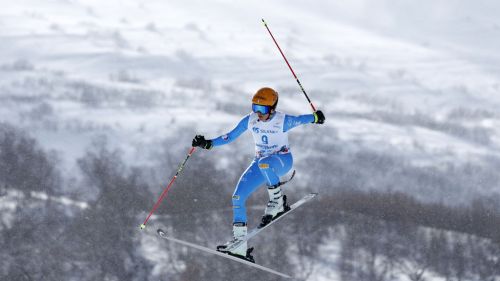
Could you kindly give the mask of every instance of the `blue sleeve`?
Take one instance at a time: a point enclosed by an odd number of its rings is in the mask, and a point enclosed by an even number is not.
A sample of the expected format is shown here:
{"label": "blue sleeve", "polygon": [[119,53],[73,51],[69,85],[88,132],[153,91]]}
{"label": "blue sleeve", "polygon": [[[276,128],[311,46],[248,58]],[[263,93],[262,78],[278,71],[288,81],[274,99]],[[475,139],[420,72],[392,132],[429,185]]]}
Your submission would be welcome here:
{"label": "blue sleeve", "polygon": [[248,127],[249,115],[248,115],[243,118],[233,130],[226,134],[221,136],[214,139],[212,139],[212,142],[213,146],[219,146],[227,144],[232,142],[239,137],[242,133],[246,131]]}
{"label": "blue sleeve", "polygon": [[283,131],[286,132],[300,125],[311,123],[313,123],[315,119],[313,114],[308,114],[304,115],[294,116],[289,115],[285,115],[285,118]]}

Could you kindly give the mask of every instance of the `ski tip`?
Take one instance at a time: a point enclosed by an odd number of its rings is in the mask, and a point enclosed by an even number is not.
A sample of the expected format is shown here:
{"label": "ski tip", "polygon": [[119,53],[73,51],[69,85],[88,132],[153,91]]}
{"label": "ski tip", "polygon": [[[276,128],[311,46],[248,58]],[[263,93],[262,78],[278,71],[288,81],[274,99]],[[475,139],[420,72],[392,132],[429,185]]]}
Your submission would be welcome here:
{"label": "ski tip", "polygon": [[147,226],[145,224],[141,224],[140,227],[141,230],[145,228]]}
{"label": "ski tip", "polygon": [[157,228],[157,233],[161,236],[166,236],[166,234],[163,230],[159,228],[158,230]]}

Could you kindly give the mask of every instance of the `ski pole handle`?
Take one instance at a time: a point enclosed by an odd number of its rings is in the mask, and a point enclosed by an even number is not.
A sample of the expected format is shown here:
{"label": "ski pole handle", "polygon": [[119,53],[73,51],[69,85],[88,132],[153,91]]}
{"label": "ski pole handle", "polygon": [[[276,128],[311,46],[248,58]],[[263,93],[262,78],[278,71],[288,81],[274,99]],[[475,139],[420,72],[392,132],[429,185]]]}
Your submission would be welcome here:
{"label": "ski pole handle", "polygon": [[173,184],[175,180],[182,171],[187,161],[197,148],[193,147],[192,147],[189,152],[187,156],[180,165],[176,173],[168,185],[163,191],[147,217],[144,222],[140,225],[140,229],[144,229],[146,226],[146,224],[152,215],[156,210],[160,204],[161,202],[167,194],[169,190]]}
{"label": "ski pole handle", "polygon": [[264,19],[261,20],[269,33],[271,37],[278,49],[285,61],[297,82],[300,88],[305,96],[311,107],[314,113],[315,112],[317,111],[307,94],[305,90],[299,80],[289,63],[287,59],[281,49],[270,30],[266,23]]}

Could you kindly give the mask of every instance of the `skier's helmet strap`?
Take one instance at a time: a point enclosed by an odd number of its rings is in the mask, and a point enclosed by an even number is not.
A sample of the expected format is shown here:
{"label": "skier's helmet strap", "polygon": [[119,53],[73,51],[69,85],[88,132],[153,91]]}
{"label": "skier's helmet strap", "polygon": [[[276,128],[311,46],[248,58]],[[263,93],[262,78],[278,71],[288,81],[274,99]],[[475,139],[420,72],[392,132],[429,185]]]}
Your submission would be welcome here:
{"label": "skier's helmet strap", "polygon": [[252,99],[252,103],[255,104],[267,106],[271,106],[273,109],[276,108],[278,101],[278,93],[273,89],[268,87],[264,87],[264,88],[259,89],[255,94]]}

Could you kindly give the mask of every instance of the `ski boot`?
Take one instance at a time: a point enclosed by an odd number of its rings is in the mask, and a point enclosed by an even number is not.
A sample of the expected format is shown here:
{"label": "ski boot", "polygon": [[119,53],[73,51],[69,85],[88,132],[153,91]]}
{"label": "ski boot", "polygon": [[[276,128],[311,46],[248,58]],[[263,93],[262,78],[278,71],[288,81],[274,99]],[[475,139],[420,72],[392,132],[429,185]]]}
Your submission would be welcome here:
{"label": "ski boot", "polygon": [[264,215],[259,226],[260,229],[281,215],[291,209],[287,204],[287,200],[286,195],[283,195],[279,184],[276,185],[270,186],[269,185],[268,190],[270,200],[267,204]]}
{"label": "ski boot", "polygon": [[254,248],[247,248],[247,242],[245,242],[235,249],[231,250],[232,251],[227,250],[226,251],[227,247],[242,240],[247,234],[247,227],[245,223],[233,223],[233,239],[229,241],[223,245],[217,245],[217,251],[229,254],[230,255],[255,263],[255,261],[251,253]]}

